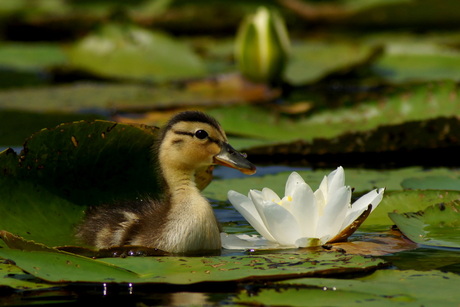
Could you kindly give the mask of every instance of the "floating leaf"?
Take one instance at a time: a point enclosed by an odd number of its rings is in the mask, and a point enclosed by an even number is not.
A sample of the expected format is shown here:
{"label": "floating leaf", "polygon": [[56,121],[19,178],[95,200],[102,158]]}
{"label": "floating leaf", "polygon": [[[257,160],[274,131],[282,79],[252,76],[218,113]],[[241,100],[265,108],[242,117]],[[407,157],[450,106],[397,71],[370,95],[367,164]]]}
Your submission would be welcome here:
{"label": "floating leaf", "polygon": [[[287,278],[309,276],[325,276],[333,274],[359,272],[373,270],[385,264],[379,259],[347,255],[334,252],[312,252],[307,254],[291,253],[213,257],[138,257],[93,259],[57,250],[32,247],[30,251],[7,248],[0,248],[0,257],[11,260],[20,268],[38,278],[52,282],[81,282],[154,283],[189,284],[210,281],[241,281],[267,279],[277,280]],[[23,242],[22,247],[29,245],[37,246],[33,243]]]}
{"label": "floating leaf", "polygon": [[36,183],[24,182],[9,178],[10,179],[0,178],[0,214],[2,217],[0,220],[0,229],[4,229],[26,238],[52,246],[72,244],[76,244],[74,234],[74,227],[83,217],[84,208],[74,204],[63,198],[49,192],[49,190]]}
{"label": "floating leaf", "polygon": [[459,38],[458,33],[452,32],[441,33],[419,35],[406,33],[386,33],[372,34],[364,37],[364,41],[371,44],[379,44],[385,46],[382,55],[371,64],[372,70],[383,78],[392,82],[397,83],[432,80],[459,80],[460,76],[459,71],[459,65],[460,53],[455,46]]}
{"label": "floating leaf", "polygon": [[298,42],[292,46],[291,57],[285,73],[285,77],[288,82],[296,85],[315,82],[325,77],[330,74],[352,70],[352,69],[369,61],[380,52],[379,48],[363,44],[321,42],[315,41],[307,41],[305,42]]}
{"label": "floating leaf", "polygon": [[[33,135],[25,141],[24,148],[18,157],[18,163],[13,167],[18,179],[26,179],[43,185],[59,195],[88,204],[95,199],[103,200],[105,194],[108,199],[114,199],[113,191],[117,190],[121,194],[138,195],[148,191],[155,191],[156,181],[154,174],[150,149],[153,144],[157,131],[154,127],[125,125],[107,121],[97,121],[89,122],[82,121],[73,123],[62,124],[52,129],[45,129]],[[80,193],[85,190],[84,196]]]}
{"label": "floating leaf", "polygon": [[0,66],[3,68],[7,67],[11,69],[26,70],[32,70],[47,69],[66,64],[67,60],[66,56],[62,49],[59,45],[46,43],[14,43],[6,44],[0,44]]}
{"label": "floating leaf", "polygon": [[107,24],[94,33],[84,38],[68,51],[69,58],[72,65],[79,68],[85,69],[99,75],[108,77],[119,78],[145,79],[158,81],[171,80],[181,78],[202,77],[205,73],[204,66],[200,58],[186,45],[162,33],[150,31],[134,26],[127,25]]}
{"label": "floating leaf", "polygon": [[2,145],[7,146],[22,145],[25,139],[34,133],[46,127],[50,128],[58,125],[64,122],[70,122],[80,120],[88,120],[103,119],[105,116],[89,114],[81,114],[57,112],[50,112],[40,113],[18,110],[0,110],[0,146]]}
{"label": "floating leaf", "polygon": [[57,287],[53,284],[47,283],[31,275],[26,273],[21,269],[14,265],[6,262],[7,263],[0,263],[0,288],[11,288],[15,290],[43,290]]}
{"label": "floating leaf", "polygon": [[460,200],[455,200],[450,202],[443,202],[427,207],[424,211],[404,213],[390,213],[389,216],[402,232],[410,239],[415,242],[423,245],[460,248]]}
{"label": "floating leaf", "polygon": [[407,306],[455,306],[460,299],[460,295],[457,290],[457,285],[460,281],[460,277],[456,274],[437,271],[422,272],[411,270],[406,271],[392,270],[379,270],[371,275],[354,279],[312,278],[284,281],[271,286],[271,289],[262,289],[254,293],[248,290],[238,296],[233,302],[241,304],[278,306],[304,306],[307,301],[309,306],[358,306],[362,305],[371,306],[386,306],[390,305]]}
{"label": "floating leaf", "polygon": [[402,181],[401,184],[404,189],[426,189],[449,190],[460,190],[460,179],[452,175],[448,176],[429,176],[421,178],[408,178]]}
{"label": "floating leaf", "polygon": [[416,190],[412,191],[402,191],[386,192],[382,201],[379,205],[366,220],[361,227],[372,226],[388,226],[393,225],[393,221],[388,217],[388,213],[397,212],[412,212],[422,210],[428,206],[444,202],[448,202],[460,198],[460,192],[454,191],[439,191],[433,190],[419,191]]}
{"label": "floating leaf", "polygon": [[[58,85],[50,87],[11,89],[0,93],[0,108],[5,109],[41,112],[35,116],[44,116],[49,112],[68,112],[108,114],[114,111],[125,112],[135,112],[157,110],[188,108],[198,108],[222,105],[226,105],[268,101],[279,97],[280,91],[261,84],[252,84],[235,74],[200,80],[194,80],[179,84],[165,84],[153,86],[142,84],[120,84],[81,82],[70,85]],[[147,117],[142,123],[153,124]]]}

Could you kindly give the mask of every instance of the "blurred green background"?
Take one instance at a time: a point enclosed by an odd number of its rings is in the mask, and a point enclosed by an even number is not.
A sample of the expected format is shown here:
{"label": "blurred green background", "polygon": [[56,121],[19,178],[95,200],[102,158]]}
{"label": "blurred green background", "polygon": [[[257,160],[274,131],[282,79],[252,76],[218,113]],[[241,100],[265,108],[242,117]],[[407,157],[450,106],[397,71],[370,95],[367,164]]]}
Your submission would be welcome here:
{"label": "blurred green background", "polygon": [[[423,164],[423,160],[411,163],[406,156],[426,150],[439,157],[445,156],[445,152],[457,153],[459,146],[457,138],[447,139],[440,127],[455,125],[459,107],[457,89],[460,76],[460,10],[454,0],[330,1],[281,0],[277,1],[234,1],[226,0],[204,1],[140,0],[120,1],[98,0],[19,0],[0,2],[0,147],[20,147],[28,136],[43,128],[51,128],[61,123],[84,119],[107,119],[121,122],[160,125],[175,111],[192,108],[205,110],[217,117],[238,147],[252,153],[256,163],[282,163],[286,161],[304,165],[328,165],[328,159],[350,157],[349,153],[384,153],[380,167],[392,165]],[[252,82],[240,75],[234,55],[236,33],[242,19],[262,5],[276,10],[285,20],[291,41],[289,60],[281,79],[276,85]],[[364,159],[361,155],[344,161],[356,166]],[[414,135],[425,135],[423,144],[414,141]],[[434,133],[423,129],[428,124],[439,128]],[[456,164],[456,159],[443,159],[443,163]],[[366,146],[358,146],[358,138],[364,138]],[[323,152],[334,152],[334,157],[325,158]],[[303,159],[307,152],[312,159]]]}

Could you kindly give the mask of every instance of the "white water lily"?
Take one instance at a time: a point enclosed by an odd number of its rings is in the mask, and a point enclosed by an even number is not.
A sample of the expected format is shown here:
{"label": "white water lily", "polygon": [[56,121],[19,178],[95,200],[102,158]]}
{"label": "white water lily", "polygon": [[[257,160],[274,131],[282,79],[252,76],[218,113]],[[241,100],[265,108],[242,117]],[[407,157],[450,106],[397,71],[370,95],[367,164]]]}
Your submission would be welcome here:
{"label": "white water lily", "polygon": [[247,197],[235,191],[228,191],[228,198],[233,205],[263,238],[244,235],[236,236],[222,235],[224,248],[255,248],[259,246],[298,247],[314,246],[336,241],[346,239],[378,205],[383,197],[384,189],[375,189],[364,195],[351,205],[351,188],[345,185],[345,176],[343,168],[339,167],[328,175],[324,177],[318,189],[314,192],[298,173],[294,172],[288,178],[285,189],[285,195],[282,199],[271,189],[265,187],[262,191],[250,190]]}

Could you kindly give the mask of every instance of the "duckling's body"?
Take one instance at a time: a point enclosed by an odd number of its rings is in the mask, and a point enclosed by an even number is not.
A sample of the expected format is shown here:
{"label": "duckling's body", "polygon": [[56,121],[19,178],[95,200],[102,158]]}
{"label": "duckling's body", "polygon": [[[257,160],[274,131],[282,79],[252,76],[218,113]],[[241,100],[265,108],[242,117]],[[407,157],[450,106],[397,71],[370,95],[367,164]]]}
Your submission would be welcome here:
{"label": "duckling's body", "polygon": [[195,183],[194,179],[197,171],[215,164],[221,164],[239,169],[243,172],[250,174],[255,172],[255,167],[229,145],[225,133],[214,119],[200,112],[183,112],[172,118],[164,129],[157,145],[154,149],[157,157],[159,180],[163,189],[163,196],[158,199],[146,199],[114,206],[104,205],[95,207],[88,211],[85,221],[78,227],[78,236],[87,243],[100,249],[126,245],[136,245],[156,248],[173,253],[188,253],[217,250],[221,248],[219,224],[209,203],[201,194]]}

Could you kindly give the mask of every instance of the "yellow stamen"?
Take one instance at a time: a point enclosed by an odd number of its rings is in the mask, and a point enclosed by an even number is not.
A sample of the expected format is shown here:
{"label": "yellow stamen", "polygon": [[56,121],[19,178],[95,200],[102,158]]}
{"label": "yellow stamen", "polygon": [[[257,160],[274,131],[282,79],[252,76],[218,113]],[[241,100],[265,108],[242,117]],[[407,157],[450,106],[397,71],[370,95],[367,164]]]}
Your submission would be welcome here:
{"label": "yellow stamen", "polygon": [[[288,200],[286,201],[291,202],[293,200],[291,196],[286,196],[285,200]],[[283,200],[279,201],[281,202],[277,202],[277,204],[282,205]]]}

